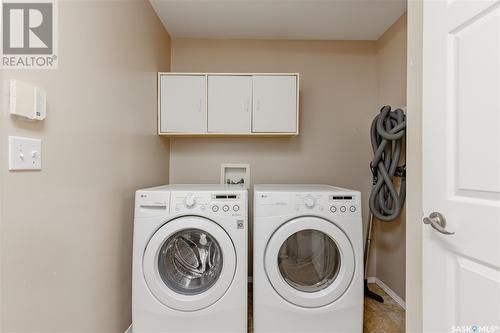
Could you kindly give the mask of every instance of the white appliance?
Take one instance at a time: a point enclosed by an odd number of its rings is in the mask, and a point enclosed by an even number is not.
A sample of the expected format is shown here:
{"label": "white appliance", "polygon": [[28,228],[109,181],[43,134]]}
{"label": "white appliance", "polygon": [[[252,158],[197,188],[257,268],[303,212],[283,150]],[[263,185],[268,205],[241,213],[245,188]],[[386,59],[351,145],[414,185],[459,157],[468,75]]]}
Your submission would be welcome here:
{"label": "white appliance", "polygon": [[360,192],[328,186],[316,185],[256,185],[254,189],[254,233],[253,290],[254,332],[363,332],[363,251],[361,205],[361,197]]}
{"label": "white appliance", "polygon": [[247,332],[247,191],[240,187],[220,185],[166,185],[137,191],[135,201],[134,239],[133,248],[133,291],[132,306],[133,332]]}

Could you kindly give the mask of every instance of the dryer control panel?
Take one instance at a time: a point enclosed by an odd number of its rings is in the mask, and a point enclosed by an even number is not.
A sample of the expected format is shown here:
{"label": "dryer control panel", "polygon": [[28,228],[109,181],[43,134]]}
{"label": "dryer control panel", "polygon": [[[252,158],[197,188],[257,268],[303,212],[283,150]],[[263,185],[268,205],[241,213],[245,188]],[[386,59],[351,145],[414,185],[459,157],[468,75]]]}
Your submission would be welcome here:
{"label": "dryer control panel", "polygon": [[357,203],[354,197],[355,196],[338,196],[332,195],[334,196],[329,196],[329,211],[332,213],[354,213],[358,210],[357,205]]}
{"label": "dryer control panel", "polygon": [[354,213],[358,210],[356,196],[354,195],[329,195],[321,193],[322,194],[305,194],[299,193],[295,195],[295,203],[294,210],[298,212],[316,211],[321,212],[327,210],[331,213]]}
{"label": "dryer control panel", "polygon": [[275,216],[292,214],[305,215],[303,214],[338,216],[355,216],[360,213],[360,193],[356,192],[345,194],[327,193],[321,192],[317,193],[311,192],[297,192],[293,193],[273,192],[256,192],[254,204],[259,206],[259,216]]}
{"label": "dryer control panel", "polygon": [[228,216],[247,216],[246,196],[242,193],[229,191],[227,192],[171,192],[171,213],[195,213],[207,215],[208,214],[212,214]]}

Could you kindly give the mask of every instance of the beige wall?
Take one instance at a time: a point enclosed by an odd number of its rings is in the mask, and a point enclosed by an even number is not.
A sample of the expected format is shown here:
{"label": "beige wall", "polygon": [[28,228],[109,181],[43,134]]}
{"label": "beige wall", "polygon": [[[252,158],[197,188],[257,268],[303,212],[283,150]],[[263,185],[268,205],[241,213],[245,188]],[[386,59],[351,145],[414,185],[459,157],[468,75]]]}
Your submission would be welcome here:
{"label": "beige wall", "polygon": [[[406,15],[404,15],[376,42],[229,40],[185,39],[174,39],[172,43],[172,71],[185,72],[299,72],[301,76],[300,97],[301,105],[300,136],[290,139],[246,139],[228,138],[224,139],[180,138],[171,140],[170,183],[219,182],[220,163],[250,163],[252,172],[251,183],[324,183],[354,188],[362,191],[364,199],[364,222],[368,213],[366,204],[371,186],[371,176],[368,166],[371,156],[368,131],[371,121],[382,105],[406,106]],[[369,276],[377,276],[404,299],[405,295],[405,226],[403,213],[402,218],[391,224],[377,224],[375,248],[372,252]]]}
{"label": "beige wall", "polygon": [[[404,14],[384,33],[376,43],[377,61],[377,102],[379,108],[385,105],[390,105],[394,108],[406,106],[406,102],[407,40],[407,18]],[[375,238],[376,276],[392,289],[401,298],[405,299],[405,234],[406,230],[405,211],[403,210],[399,218],[391,223],[376,221]]]}
{"label": "beige wall", "polygon": [[406,229],[406,307],[407,311],[406,332],[422,332],[422,229],[423,225],[422,220],[423,216],[422,201],[422,46],[423,24],[423,0],[415,0],[408,2],[408,83],[407,91],[408,107],[407,115],[408,123],[407,163],[408,167],[407,185],[412,190],[408,192],[406,218],[408,222]]}
{"label": "beige wall", "polygon": [[[43,170],[39,172],[8,172],[3,151],[0,170],[1,256],[1,278],[2,332],[124,332],[131,322],[131,264],[134,191],[138,188],[168,182],[169,143],[156,135],[156,71],[169,71],[170,39],[147,0],[131,1],[59,1],[59,69],[53,70],[2,71],[1,148],[5,151],[7,134],[43,138]],[[28,81],[46,89],[48,94],[48,117],[44,122],[30,123],[12,119],[7,113],[7,80],[12,78]]]}
{"label": "beige wall", "polygon": [[172,70],[182,72],[300,72],[300,135],[293,138],[181,138],[171,140],[170,183],[201,183],[220,182],[220,163],[249,163],[251,167],[251,183],[324,183],[352,188],[362,191],[365,222],[367,214],[366,205],[371,184],[371,175],[368,165],[371,155],[368,130],[372,118],[377,111],[375,42],[306,41],[218,40],[174,39],[172,43]]}

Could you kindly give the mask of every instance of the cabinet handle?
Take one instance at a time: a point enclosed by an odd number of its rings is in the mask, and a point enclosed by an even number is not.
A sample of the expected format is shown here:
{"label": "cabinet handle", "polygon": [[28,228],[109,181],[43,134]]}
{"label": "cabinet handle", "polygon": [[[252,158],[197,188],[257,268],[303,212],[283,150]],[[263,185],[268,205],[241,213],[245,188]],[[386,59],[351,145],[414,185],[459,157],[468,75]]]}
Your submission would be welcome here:
{"label": "cabinet handle", "polygon": [[201,114],[202,110],[202,100],[200,97],[199,102],[199,111]]}
{"label": "cabinet handle", "polygon": [[249,108],[250,104],[249,98],[248,97],[246,101],[245,108],[247,113],[249,112]]}
{"label": "cabinet handle", "polygon": [[256,108],[257,111],[260,110],[260,99],[257,99],[256,105],[257,103]]}

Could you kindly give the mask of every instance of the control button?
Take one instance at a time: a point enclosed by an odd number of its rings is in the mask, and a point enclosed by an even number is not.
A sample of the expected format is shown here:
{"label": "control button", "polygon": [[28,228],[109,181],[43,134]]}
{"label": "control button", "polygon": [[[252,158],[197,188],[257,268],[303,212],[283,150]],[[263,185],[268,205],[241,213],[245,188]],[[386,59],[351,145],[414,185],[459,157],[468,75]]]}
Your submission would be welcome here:
{"label": "control button", "polygon": [[337,210],[336,206],[331,206],[329,210],[333,213],[335,213]]}
{"label": "control button", "polygon": [[230,211],[229,210],[229,206],[228,205],[224,205],[222,208],[224,212]]}
{"label": "control button", "polygon": [[350,212],[355,212],[356,211],[356,207],[354,206],[350,206]]}
{"label": "control button", "polygon": [[237,212],[241,209],[240,208],[239,205],[234,205],[233,208],[234,211]]}
{"label": "control button", "polygon": [[306,207],[311,208],[313,208],[315,204],[315,201],[313,197],[311,196],[307,196],[304,198],[304,202],[306,206]]}
{"label": "control button", "polygon": [[341,212],[346,212],[346,206],[341,206],[340,209]]}
{"label": "control button", "polygon": [[213,206],[211,207],[213,208],[211,208],[213,212],[215,212],[219,211],[219,206],[215,205]]}

